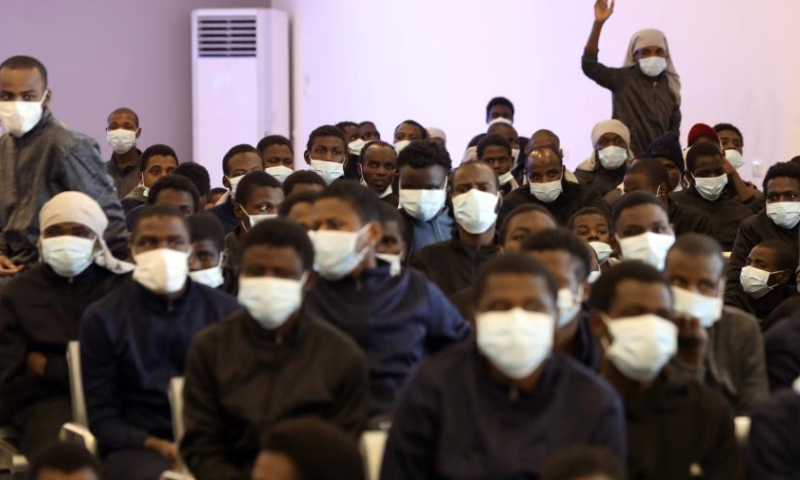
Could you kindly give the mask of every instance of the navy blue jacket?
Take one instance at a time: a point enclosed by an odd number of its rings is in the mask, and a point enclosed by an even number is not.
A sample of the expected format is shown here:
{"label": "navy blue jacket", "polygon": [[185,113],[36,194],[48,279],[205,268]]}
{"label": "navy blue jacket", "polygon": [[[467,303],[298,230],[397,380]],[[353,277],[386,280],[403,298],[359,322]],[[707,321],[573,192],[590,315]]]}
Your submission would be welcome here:
{"label": "navy blue jacket", "polygon": [[132,448],[141,448],[146,436],[172,439],[172,425],[167,391],[170,378],[183,375],[187,352],[195,334],[206,326],[239,309],[236,299],[220,291],[187,280],[187,289],[181,297],[169,301],[166,297],[152,293],[130,278],[126,283],[103,299],[91,305],[84,313],[80,330],[82,374],[90,427],[105,453]]}
{"label": "navy blue jacket", "polygon": [[747,443],[747,458],[750,468],[751,478],[768,480],[777,479],[781,480],[800,479],[800,436],[798,432],[800,425],[800,393],[792,389],[785,389],[775,394],[763,403],[754,413],[751,418],[751,426]]}
{"label": "navy blue jacket", "polygon": [[215,206],[207,210],[206,213],[212,214],[219,220],[222,225],[225,235],[230,233],[240,224],[240,220],[236,218],[232,198],[229,197],[224,203]]}
{"label": "navy blue jacket", "polygon": [[415,365],[426,355],[469,336],[471,328],[439,289],[419,272],[409,268],[396,276],[390,276],[388,263],[381,262],[377,268],[364,271],[358,279],[349,276],[337,281],[326,281],[320,278],[306,300],[305,308],[309,313],[332,323],[352,338],[366,352],[370,373],[372,407],[372,415],[389,413],[400,388]]}
{"label": "navy blue jacket", "polygon": [[764,334],[764,346],[770,391],[776,391],[789,386],[800,376],[800,314],[795,313],[790,317],[782,320]]}
{"label": "navy blue jacket", "polygon": [[466,342],[437,355],[421,365],[398,404],[395,412],[383,461],[382,480],[463,479],[476,480],[537,479],[552,453],[570,446],[587,444],[604,447],[624,459],[626,451],[625,417],[622,399],[607,382],[565,355],[554,354],[546,361],[540,382],[532,392],[514,391],[494,380],[489,374],[488,361],[480,354],[474,342]]}

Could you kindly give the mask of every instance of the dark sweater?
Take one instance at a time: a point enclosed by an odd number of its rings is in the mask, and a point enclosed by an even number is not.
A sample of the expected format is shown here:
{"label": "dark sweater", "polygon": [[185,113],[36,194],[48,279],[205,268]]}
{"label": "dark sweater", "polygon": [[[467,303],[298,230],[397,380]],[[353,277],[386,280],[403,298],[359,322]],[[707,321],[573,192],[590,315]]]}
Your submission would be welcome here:
{"label": "dark sweater", "polygon": [[478,271],[481,266],[500,252],[500,247],[496,244],[477,248],[468,246],[462,243],[456,233],[451,240],[430,245],[414,253],[411,259],[411,266],[422,272],[449,297],[463,289],[475,283]]}
{"label": "dark sweater", "polygon": [[226,235],[232,232],[241,222],[235,216],[232,198],[229,198],[223,203],[206,210],[206,212],[215,216],[220,222]]}
{"label": "dark sweater", "polygon": [[603,380],[567,357],[555,353],[546,361],[541,379],[533,391],[511,391],[490,376],[487,360],[479,353],[473,340],[457,346],[425,361],[412,379],[395,412],[383,462],[381,480],[464,479],[507,479],[538,478],[551,455],[564,448],[577,445],[603,446],[624,459],[626,449],[622,403],[614,389]]}
{"label": "dark sweater", "polygon": [[676,201],[668,200],[668,214],[669,220],[673,227],[676,237],[686,233],[697,233],[707,235],[713,237],[714,233],[710,216],[704,212],[691,206],[678,204]]}
{"label": "dark sweater", "polygon": [[691,185],[688,189],[671,195],[671,199],[676,203],[697,209],[707,214],[711,220],[712,237],[721,244],[723,251],[731,251],[741,223],[752,215],[752,211],[746,206],[737,200],[721,196],[715,201],[709,201],[701,197]]}
{"label": "dark sweater", "polygon": [[[65,354],[68,342],[78,339],[79,327],[82,315],[87,306],[97,301],[125,281],[126,276],[117,275],[103,268],[93,264],[79,275],[71,279],[59,276],[47,264],[38,264],[13,277],[0,292],[0,364],[2,372],[0,387],[0,399],[7,413],[13,414],[33,404],[58,396],[69,397],[69,377]],[[38,352],[47,356],[43,377],[38,377],[26,368],[26,357],[29,352]]]}
{"label": "dark sweater", "polygon": [[[767,320],[773,312],[777,312],[780,307],[788,299],[795,298],[798,294],[794,285],[788,285],[784,284],[777,287],[759,299],[755,299],[740,288],[726,292],[725,299],[725,304],[747,312],[754,316],[759,320],[762,331],[767,330],[771,325],[771,321]],[[783,316],[788,316],[789,312]]]}
{"label": "dark sweater", "polygon": [[761,405],[751,418],[751,426],[747,443],[747,457],[752,479],[779,480],[800,480],[800,435],[798,435],[798,425],[800,425],[800,392],[793,389],[785,389],[776,393]]}
{"label": "dark sweater", "polygon": [[563,191],[555,201],[548,203],[540,201],[531,193],[529,185],[524,185],[513,191],[505,197],[499,213],[497,224],[501,225],[506,214],[519,205],[531,203],[537,204],[547,209],[555,218],[560,225],[565,226],[573,214],[583,207],[594,207],[608,213],[608,209],[605,202],[595,189],[591,187],[562,180]]}
{"label": "dark sweater", "polygon": [[182,457],[198,480],[249,480],[253,462],[258,453],[259,437],[264,428],[291,417],[311,415],[329,420],[355,436],[359,434],[367,422],[369,409],[369,385],[366,359],[358,347],[347,337],[326,323],[303,314],[289,333],[280,338],[260,326],[245,311],[232,313],[224,320],[200,332],[191,346],[186,363],[184,395],[185,434],[181,443]]}
{"label": "dark sweater", "polygon": [[226,294],[188,280],[186,290],[180,297],[170,300],[163,296],[154,294],[130,278],[119,288],[103,299],[93,304],[85,311],[80,329],[82,373],[90,427],[104,453],[133,448],[141,448],[146,436],[172,439],[172,425],[167,390],[171,378],[183,375],[186,355],[194,335],[204,327],[239,309],[236,299]]}
{"label": "dark sweater", "polygon": [[800,312],[795,311],[791,317],[782,320],[764,334],[764,345],[768,378],[770,390],[773,392],[789,386],[800,376],[800,338]]}
{"label": "dark sweater", "polygon": [[607,170],[599,164],[599,159],[597,163],[595,170],[591,171],[576,169],[574,173],[575,176],[581,184],[589,186],[595,189],[599,195],[604,196],[619,186],[623,181],[627,169],[624,164],[615,170]]}

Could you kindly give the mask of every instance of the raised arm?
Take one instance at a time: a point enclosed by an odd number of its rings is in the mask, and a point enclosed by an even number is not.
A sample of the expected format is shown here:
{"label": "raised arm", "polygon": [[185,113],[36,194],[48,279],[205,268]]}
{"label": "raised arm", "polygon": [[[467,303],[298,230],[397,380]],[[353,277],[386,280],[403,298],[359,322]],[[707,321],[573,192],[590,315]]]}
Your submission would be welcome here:
{"label": "raised arm", "polygon": [[585,47],[582,59],[582,69],[585,75],[601,86],[614,91],[620,83],[621,69],[615,68],[610,68],[598,62],[599,40],[602,29],[605,22],[612,15],[614,8],[614,0],[609,5],[608,0],[597,0],[594,6],[595,18],[589,38]]}
{"label": "raised arm", "polygon": [[613,13],[615,4],[613,0],[609,4],[608,0],[597,0],[594,5],[594,12],[595,18],[585,49],[586,52],[597,53],[599,50],[599,41],[601,32],[604,24]]}

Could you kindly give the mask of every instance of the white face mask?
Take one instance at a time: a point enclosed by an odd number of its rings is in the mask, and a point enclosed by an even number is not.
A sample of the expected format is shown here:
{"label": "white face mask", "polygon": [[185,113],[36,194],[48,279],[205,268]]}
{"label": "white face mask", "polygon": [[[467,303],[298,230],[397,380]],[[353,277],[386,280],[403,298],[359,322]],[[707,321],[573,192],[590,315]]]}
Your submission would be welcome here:
{"label": "white face mask", "polygon": [[614,252],[611,246],[604,242],[594,241],[588,243],[594,250],[596,254],[599,264],[601,265],[605,264],[608,259]]}
{"label": "white face mask", "polygon": [[646,314],[633,317],[629,317],[611,320],[606,317],[606,324],[613,341],[605,353],[616,368],[623,374],[633,380],[641,382],[651,380],[656,377],[663,367],[677,351],[677,328],[674,323],[653,314]]}
{"label": "white face mask", "polygon": [[515,308],[511,310],[483,312],[476,315],[476,340],[479,351],[496,367],[504,374],[513,379],[522,379],[536,370],[551,353],[554,333],[554,320],[552,316],[544,313],[527,311],[520,308]]}
{"label": "white face mask", "polygon": [[189,276],[193,281],[212,288],[216,288],[224,283],[224,278],[221,265],[218,265],[213,267],[189,272]]}
{"label": "white face mask", "polygon": [[490,126],[497,123],[501,123],[509,125],[513,125],[513,123],[510,119],[503,117],[497,117],[495,118],[490,120],[488,124]]}
{"label": "white face mask", "polygon": [[673,286],[672,289],[674,301],[674,311],[688,315],[697,319],[704,328],[709,328],[721,318],[723,306],[722,298],[716,297],[712,297],[689,291],[679,287]]}
{"label": "white face mask", "polygon": [[512,148],[511,151],[511,155],[512,163],[514,163],[518,158],[520,154],[521,150],[518,148]]}
{"label": "white face mask", "polygon": [[348,144],[348,150],[350,154],[358,156],[367,142],[359,138],[353,141]]}
{"label": "white face mask", "polygon": [[399,254],[395,254],[377,253],[376,256],[378,258],[389,263],[390,265],[390,275],[395,276],[399,275],[401,271],[401,258]]}
{"label": "white face mask", "polygon": [[409,140],[402,140],[394,143],[394,148],[396,152],[398,154],[412,142]]}
{"label": "white face mask", "polygon": [[43,112],[43,104],[49,94],[46,89],[40,101],[8,101],[0,102],[0,121],[8,132],[15,137],[19,138],[23,136],[35,127],[41,119]]}
{"label": "white face mask", "polygon": [[609,146],[598,151],[598,155],[601,165],[608,170],[615,170],[619,168],[624,164],[628,157],[628,153],[626,149],[618,146]]}
{"label": "white face mask", "polygon": [[136,131],[133,131],[125,129],[117,129],[113,130],[107,131],[107,140],[113,151],[119,155],[129,152],[136,144]]}
{"label": "white face mask", "polygon": [[310,170],[316,173],[322,177],[326,184],[330,184],[336,180],[344,176],[344,169],[342,163],[312,159],[310,161]]}
{"label": "white face mask", "polygon": [[667,59],[659,56],[652,56],[645,58],[639,59],[638,63],[641,70],[644,74],[650,77],[657,77],[667,69]]}
{"label": "white face mask", "polygon": [[724,151],[725,157],[728,162],[735,168],[733,169],[738,169],[743,166],[745,162],[743,158],[741,153],[737,150],[733,149],[728,149]]}
{"label": "white face mask", "polygon": [[433,218],[444,208],[446,197],[446,193],[445,189],[426,190],[406,189],[401,187],[399,193],[399,206],[412,217],[422,222],[427,222]]}
{"label": "white face mask", "polygon": [[282,184],[288,176],[295,172],[292,169],[283,165],[278,166],[270,167],[264,169],[266,173],[272,176]]}
{"label": "white face mask", "polygon": [[778,202],[774,203],[768,203],[766,206],[766,212],[769,218],[777,225],[787,230],[795,227],[800,221],[800,202]]}
{"label": "white face mask", "polygon": [[453,205],[456,222],[470,234],[479,234],[488,231],[495,223],[497,219],[497,207],[499,200],[499,195],[481,191],[473,188],[467,192],[457,195],[452,198]]}
{"label": "white face mask", "polygon": [[232,198],[234,198],[235,197],[238,185],[240,182],[244,177],[244,175],[238,175],[240,176],[232,177],[225,177],[227,178],[230,185],[230,193]]}
{"label": "white face mask", "polygon": [[306,275],[300,281],[273,277],[240,277],[238,297],[239,303],[244,306],[252,318],[264,328],[268,330],[277,328],[284,324],[292,315],[299,310],[302,303],[302,290]]}
{"label": "white face mask", "polygon": [[499,175],[499,179],[500,185],[505,185],[512,181],[515,178],[510,170],[509,171],[500,176]]}
{"label": "white face mask", "polygon": [[188,276],[188,261],[189,253],[166,248],[161,248],[140,253],[133,256],[136,264],[133,273],[133,279],[147,289],[157,294],[171,294],[180,291],[185,284]]}
{"label": "white face mask", "polygon": [[740,282],[744,291],[753,298],[759,299],[774,289],[778,285],[772,286],[768,285],[770,275],[773,273],[778,273],[780,272],[770,272],[750,266],[746,266],[742,268],[740,275]]}
{"label": "white face mask", "polygon": [[532,195],[539,200],[546,203],[551,203],[559,197],[563,190],[562,179],[560,179],[555,181],[543,183],[530,183],[529,187]]}
{"label": "white face mask", "polygon": [[562,288],[558,290],[557,305],[559,310],[558,327],[561,328],[567,325],[577,316],[581,309],[581,302],[583,295],[583,287],[579,286],[577,295],[575,294],[568,288]]}
{"label": "white face mask", "polygon": [[41,239],[42,254],[43,260],[48,265],[60,276],[70,278],[77,276],[84,271],[92,264],[94,257],[96,241],[93,239],[89,239],[73,236],[65,235],[54,237]]}
{"label": "white face mask", "polygon": [[149,187],[142,185],[143,189],[142,190],[142,194],[146,199],[149,195]]}
{"label": "white face mask", "polygon": [[589,273],[588,280],[589,283],[592,284],[601,276],[601,271],[597,270],[594,270]]}
{"label": "white face mask", "polygon": [[624,260],[638,260],[651,265],[661,271],[663,271],[665,259],[669,249],[674,243],[675,239],[674,235],[658,234],[650,232],[646,232],[638,235],[621,239],[617,235],[617,240],[620,246],[622,256]]}
{"label": "white face mask", "polygon": [[249,228],[245,230],[250,230],[255,227],[259,223],[268,220],[277,218],[277,214],[257,214],[251,215],[245,212],[248,218],[249,222]]}
{"label": "white face mask", "polygon": [[720,196],[728,183],[728,177],[726,173],[717,177],[705,178],[700,178],[694,177],[695,181],[695,188],[700,196],[709,201],[716,201]]}
{"label": "white face mask", "polygon": [[369,245],[364,246],[360,251],[356,250],[360,236],[368,229],[369,224],[357,232],[322,230],[308,232],[315,249],[315,269],[325,280],[339,280],[354,271],[362,261],[369,250]]}

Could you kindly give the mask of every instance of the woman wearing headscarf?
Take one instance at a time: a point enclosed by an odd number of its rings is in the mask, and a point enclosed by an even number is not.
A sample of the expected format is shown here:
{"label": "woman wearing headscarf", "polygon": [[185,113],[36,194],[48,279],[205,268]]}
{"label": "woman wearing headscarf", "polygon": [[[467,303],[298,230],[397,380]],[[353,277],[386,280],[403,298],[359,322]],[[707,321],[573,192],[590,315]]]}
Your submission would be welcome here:
{"label": "woman wearing headscarf", "polygon": [[676,71],[665,36],[661,31],[653,29],[640,30],[633,35],[628,47],[622,68],[610,68],[598,62],[599,40],[604,23],[613,13],[615,1],[597,0],[594,5],[595,19],[582,59],[582,68],[585,75],[612,92],[613,118],[620,120],[630,129],[631,138],[630,147],[635,154],[642,153],[653,140],[670,130],[679,133],[681,118],[680,77]]}
{"label": "woman wearing headscarf", "polygon": [[592,152],[589,158],[580,164],[575,171],[575,175],[580,183],[593,187],[602,197],[616,188],[622,183],[628,165],[634,157],[630,149],[630,132],[623,122],[611,119],[600,122],[593,127],[591,135],[592,145]]}
{"label": "woman wearing headscarf", "polygon": [[42,445],[57,439],[61,424],[71,420],[69,378],[65,354],[68,342],[78,339],[78,328],[84,309],[119,285],[133,266],[112,256],[104,240],[104,235],[109,223],[104,211],[94,199],[80,192],[68,191],[59,194],[43,205],[39,213],[40,238],[39,245],[41,263],[27,268],[8,282],[0,292],[0,394],[0,400],[14,427],[20,431],[20,450],[28,456]]}

